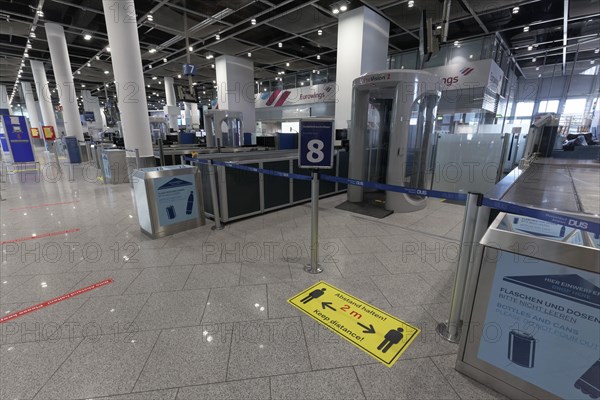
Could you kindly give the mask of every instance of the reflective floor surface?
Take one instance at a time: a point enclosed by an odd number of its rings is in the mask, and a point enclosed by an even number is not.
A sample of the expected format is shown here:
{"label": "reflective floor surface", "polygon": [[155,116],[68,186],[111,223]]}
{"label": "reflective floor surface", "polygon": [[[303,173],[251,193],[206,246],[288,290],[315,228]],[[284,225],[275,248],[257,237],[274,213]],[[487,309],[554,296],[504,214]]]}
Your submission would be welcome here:
{"label": "reflective floor surface", "polygon": [[[503,397],[453,370],[458,346],[442,340],[435,332],[436,324],[448,315],[464,207],[431,200],[426,210],[408,214],[394,214],[381,221],[335,209],[346,195],[323,199],[320,204],[320,256],[324,273],[311,276],[302,269],[309,255],[310,207],[306,204],[230,224],[221,231],[211,230],[212,222],[201,228],[152,241],[140,233],[130,185],[102,185],[94,167],[63,167],[62,177],[47,163],[3,176],[0,207],[2,254],[0,273],[0,318],[24,309],[28,312],[0,324],[0,399],[78,399],[105,398],[126,400],[193,399],[495,399]],[[286,300],[321,279],[423,330],[421,334],[392,369],[384,365],[291,306]]]}

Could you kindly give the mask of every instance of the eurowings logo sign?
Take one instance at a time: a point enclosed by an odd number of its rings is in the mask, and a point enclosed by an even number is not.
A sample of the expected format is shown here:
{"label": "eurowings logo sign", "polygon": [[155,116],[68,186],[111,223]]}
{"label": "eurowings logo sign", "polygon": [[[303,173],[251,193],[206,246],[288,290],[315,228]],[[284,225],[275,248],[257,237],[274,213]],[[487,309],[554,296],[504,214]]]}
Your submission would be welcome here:
{"label": "eurowings logo sign", "polygon": [[466,76],[473,72],[476,69],[471,67],[466,67],[462,69],[461,68],[460,73],[464,76]]}
{"label": "eurowings logo sign", "polygon": [[303,105],[324,102],[335,102],[335,83],[329,83],[331,84],[316,85],[308,87],[295,88],[287,90],[276,90],[272,92],[264,92],[256,96],[256,107],[258,108]]}

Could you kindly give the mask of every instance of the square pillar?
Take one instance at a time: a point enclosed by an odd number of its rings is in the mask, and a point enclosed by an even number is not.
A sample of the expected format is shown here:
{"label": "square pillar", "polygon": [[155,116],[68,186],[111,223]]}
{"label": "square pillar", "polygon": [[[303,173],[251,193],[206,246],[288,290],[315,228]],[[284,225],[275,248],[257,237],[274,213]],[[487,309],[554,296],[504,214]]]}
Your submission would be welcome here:
{"label": "square pillar", "polygon": [[364,6],[339,15],[338,30],[337,59],[336,79],[337,91],[336,96],[335,129],[345,129],[349,127],[347,121],[351,119],[352,101],[352,82],[362,74],[386,70],[387,62],[390,25],[388,21],[372,10]]}
{"label": "square pillar", "polygon": [[218,90],[218,106],[220,110],[238,111],[243,113],[243,132],[249,132],[254,133],[255,129],[255,119],[254,72],[253,62],[244,58],[224,55],[215,59],[216,74],[216,78]]}

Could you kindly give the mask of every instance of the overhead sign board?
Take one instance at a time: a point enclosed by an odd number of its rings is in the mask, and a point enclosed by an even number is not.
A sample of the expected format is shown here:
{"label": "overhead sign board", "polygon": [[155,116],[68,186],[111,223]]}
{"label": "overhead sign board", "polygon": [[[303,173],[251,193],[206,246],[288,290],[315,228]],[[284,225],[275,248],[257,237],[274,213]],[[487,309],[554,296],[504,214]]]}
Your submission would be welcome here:
{"label": "overhead sign board", "polygon": [[501,93],[504,74],[501,68],[491,59],[458,63],[437,67],[427,68],[424,70],[439,76],[440,80],[439,88],[441,91],[474,88],[485,87],[495,94]]}
{"label": "overhead sign board", "polygon": [[288,300],[288,302],[315,320],[341,336],[376,359],[389,367],[393,365],[420,333],[419,329],[351,295],[325,282],[321,281],[310,287]]}
{"label": "overhead sign board", "polygon": [[255,102],[255,108],[279,107],[290,106],[307,105],[316,103],[331,102],[335,102],[336,98],[336,83],[323,84],[286,89],[278,89],[271,92],[263,92],[256,95]]}

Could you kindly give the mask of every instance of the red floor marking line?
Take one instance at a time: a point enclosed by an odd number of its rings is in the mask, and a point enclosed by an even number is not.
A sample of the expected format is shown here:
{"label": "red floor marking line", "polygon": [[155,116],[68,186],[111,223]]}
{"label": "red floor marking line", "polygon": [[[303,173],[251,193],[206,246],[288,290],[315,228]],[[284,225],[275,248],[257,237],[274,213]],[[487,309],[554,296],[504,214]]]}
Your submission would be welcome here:
{"label": "red floor marking line", "polygon": [[20,211],[24,210],[40,208],[45,207],[62,205],[78,203],[81,201],[77,200],[76,201],[62,202],[54,203],[50,203],[32,206],[23,207],[19,208],[12,208],[8,210],[10,211]]}
{"label": "red floor marking line", "polygon": [[31,240],[43,238],[48,237],[57,236],[70,233],[75,233],[81,231],[79,230],[81,229],[77,228],[76,229],[64,230],[66,231],[53,232],[39,235],[14,239],[0,242],[0,245],[8,244],[9,243],[16,243]]}
{"label": "red floor marking line", "polygon": [[93,284],[89,286],[44,302],[27,308],[16,312],[5,317],[0,318],[0,324],[11,320],[30,313],[39,310],[57,303],[74,297],[100,287],[104,286],[113,282],[113,279],[106,279],[106,280]]}

